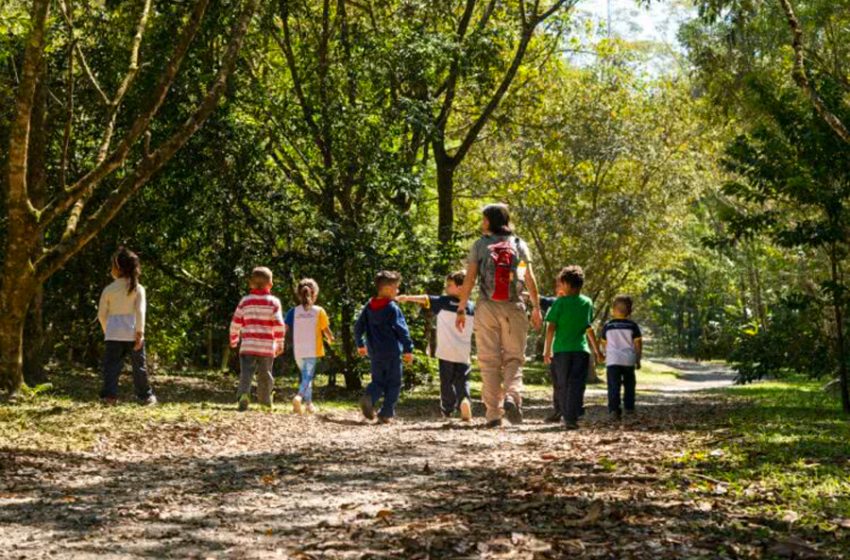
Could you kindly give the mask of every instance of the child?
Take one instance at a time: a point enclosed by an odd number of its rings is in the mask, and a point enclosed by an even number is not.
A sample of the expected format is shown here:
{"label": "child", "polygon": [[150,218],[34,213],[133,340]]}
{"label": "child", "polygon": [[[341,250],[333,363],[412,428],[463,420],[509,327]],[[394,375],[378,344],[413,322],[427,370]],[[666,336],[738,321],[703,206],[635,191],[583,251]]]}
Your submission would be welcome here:
{"label": "child", "polygon": [[409,364],[413,361],[413,345],[405,319],[399,307],[394,300],[398,293],[401,276],[397,272],[381,271],[375,277],[377,297],[372,298],[359,315],[355,325],[355,338],[360,356],[369,356],[371,363],[371,381],[359,403],[364,417],[370,420],[375,418],[374,406],[383,395],[383,404],[378,414],[379,422],[390,423],[395,415],[395,407],[399,398],[402,380],[402,359]]}
{"label": "child", "polygon": [[578,266],[567,266],[559,274],[559,289],[563,290],[564,295],[558,298],[547,313],[546,320],[548,324],[544,354],[544,360],[547,364],[554,363],[555,372],[559,393],[559,405],[563,418],[565,430],[576,429],[589,367],[591,349],[598,358],[602,359],[591,324],[593,316],[593,304],[589,297],[581,295],[584,278],[583,270]]}
{"label": "child", "polygon": [[[555,373],[554,363],[550,363],[549,368],[550,380],[552,384],[553,393],[552,394],[552,401],[553,411],[550,415],[546,417],[544,421],[548,423],[559,423],[562,419],[562,415],[558,400],[559,391],[559,387]],[[543,296],[539,297],[541,313],[545,316],[558,297],[565,295],[560,288],[560,283],[556,278],[555,285],[555,290],[556,296]]]}
{"label": "child", "polygon": [[399,296],[396,301],[415,303],[432,310],[437,320],[437,340],[436,355],[439,360],[440,392],[441,410],[444,417],[449,417],[457,410],[463,421],[470,421],[472,417],[469,378],[471,370],[470,361],[474,306],[468,302],[466,309],[467,320],[463,331],[458,331],[455,326],[459,300],[458,293],[464,282],[466,273],[462,270],[448,275],[445,282],[445,296],[418,295],[414,296]]}
{"label": "child", "polygon": [[112,258],[111,273],[114,281],[105,288],[101,294],[98,311],[98,318],[105,336],[105,346],[102,365],[103,379],[103,387],[100,396],[104,404],[113,405],[117,403],[118,391],[118,381],[126,356],[130,354],[133,371],[133,380],[136,396],[141,405],[155,405],[157,400],[151,388],[146,368],[146,359],[144,339],[146,307],[145,288],[139,284],[140,264],[138,255],[121,246]]}
{"label": "child", "polygon": [[242,298],[235,311],[230,326],[230,346],[236,349],[241,337],[240,358],[240,378],[237,396],[239,412],[247,410],[249,404],[251,384],[255,371],[258,379],[258,400],[263,405],[271,409],[274,379],[272,373],[274,358],[284,351],[284,324],[280,300],[271,294],[273,283],[273,276],[271,270],[265,267],[253,268],[250,278],[250,294]]}
{"label": "child", "polygon": [[612,310],[613,319],[607,322],[602,330],[601,339],[606,356],[608,395],[608,410],[611,417],[619,420],[622,416],[620,390],[621,384],[624,390],[623,401],[626,414],[634,413],[635,406],[635,389],[636,383],[635,370],[640,368],[642,349],[642,335],[639,326],[630,319],[633,306],[632,298],[627,295],[617,295],[613,301]]}
{"label": "child", "polygon": [[311,414],[316,411],[312,401],[312,384],[319,359],[324,356],[323,335],[330,345],[335,340],[329,326],[329,320],[326,311],[315,304],[319,291],[317,283],[313,279],[307,278],[300,281],[297,287],[297,294],[301,304],[290,309],[287,313],[284,321],[287,329],[293,329],[293,349],[295,360],[301,372],[301,381],[298,393],[293,399],[293,413],[302,414],[302,403],[306,403],[306,412]]}

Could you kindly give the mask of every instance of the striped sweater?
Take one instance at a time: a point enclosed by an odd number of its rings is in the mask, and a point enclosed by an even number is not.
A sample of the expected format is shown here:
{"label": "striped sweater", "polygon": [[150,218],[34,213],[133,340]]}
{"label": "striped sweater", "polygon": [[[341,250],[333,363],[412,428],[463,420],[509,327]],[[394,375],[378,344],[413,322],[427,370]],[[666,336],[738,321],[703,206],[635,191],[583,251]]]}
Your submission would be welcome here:
{"label": "striped sweater", "polygon": [[235,347],[241,339],[240,354],[268,357],[274,357],[279,349],[282,350],[284,342],[284,323],[280,300],[271,294],[269,290],[252,290],[249,295],[242,298],[235,311],[230,326],[230,344]]}

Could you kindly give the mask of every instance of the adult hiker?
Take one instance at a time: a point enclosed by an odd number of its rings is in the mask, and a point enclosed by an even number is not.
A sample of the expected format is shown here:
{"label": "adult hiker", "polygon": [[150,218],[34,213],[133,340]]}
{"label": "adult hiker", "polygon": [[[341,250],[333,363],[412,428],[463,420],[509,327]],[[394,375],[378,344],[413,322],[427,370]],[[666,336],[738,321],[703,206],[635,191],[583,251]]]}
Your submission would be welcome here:
{"label": "adult hiker", "polygon": [[483,386],[482,396],[486,409],[487,427],[500,427],[504,415],[512,423],[522,422],[522,374],[529,323],[526,307],[521,298],[523,287],[527,288],[532,306],[531,322],[537,330],[542,324],[538,290],[527,244],[512,232],[508,207],[503,204],[493,204],[484,208],[481,228],[483,236],[472,245],[467,260],[467,275],[461,291],[456,321],[457,328],[462,330],[466,322],[465,308],[477,279],[479,288],[474,327]]}

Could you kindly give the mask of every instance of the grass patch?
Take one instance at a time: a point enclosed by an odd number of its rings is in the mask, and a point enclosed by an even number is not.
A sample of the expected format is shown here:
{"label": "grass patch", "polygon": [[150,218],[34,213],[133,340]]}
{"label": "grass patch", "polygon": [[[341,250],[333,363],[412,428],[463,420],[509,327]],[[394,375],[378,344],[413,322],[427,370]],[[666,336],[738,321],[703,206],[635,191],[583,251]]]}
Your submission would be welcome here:
{"label": "grass patch", "polygon": [[[839,404],[820,389],[820,383],[796,378],[780,382],[770,382],[728,388],[716,393],[735,398],[739,402],[726,414],[713,438],[706,443],[689,451],[677,460],[680,466],[694,467],[709,478],[725,483],[725,490],[752,514],[765,515],[783,523],[832,531],[843,523],[850,523],[850,422],[841,412]],[[711,480],[702,480],[700,486],[713,486]]]}

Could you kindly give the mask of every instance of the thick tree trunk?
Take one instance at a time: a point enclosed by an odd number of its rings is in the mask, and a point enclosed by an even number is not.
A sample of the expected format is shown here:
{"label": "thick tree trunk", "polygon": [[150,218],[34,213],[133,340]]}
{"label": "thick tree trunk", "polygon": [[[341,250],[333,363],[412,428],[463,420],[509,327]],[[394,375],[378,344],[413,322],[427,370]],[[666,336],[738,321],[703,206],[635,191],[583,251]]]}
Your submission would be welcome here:
{"label": "thick tree trunk", "polygon": [[[13,255],[8,255],[4,265],[4,271],[2,285],[0,289],[0,390],[13,394],[19,390],[23,383],[23,335],[25,321],[34,288],[34,280],[26,275],[14,274],[8,272],[17,268]],[[25,262],[19,266],[25,267],[29,263]]]}
{"label": "thick tree trunk", "polygon": [[454,216],[453,207],[454,179],[455,165],[450,159],[436,155],[441,151],[435,148],[435,162],[437,169],[438,203],[438,239],[441,245],[445,247],[451,243],[454,233]]}

